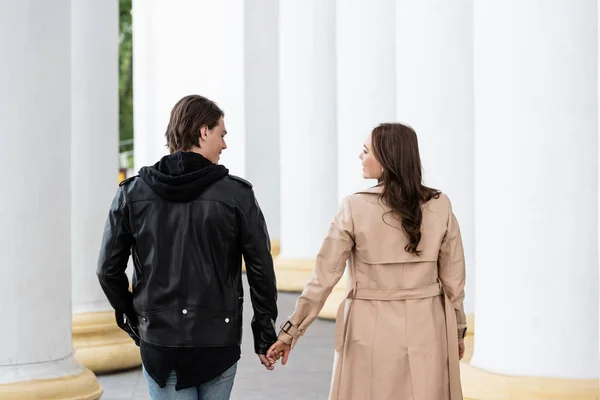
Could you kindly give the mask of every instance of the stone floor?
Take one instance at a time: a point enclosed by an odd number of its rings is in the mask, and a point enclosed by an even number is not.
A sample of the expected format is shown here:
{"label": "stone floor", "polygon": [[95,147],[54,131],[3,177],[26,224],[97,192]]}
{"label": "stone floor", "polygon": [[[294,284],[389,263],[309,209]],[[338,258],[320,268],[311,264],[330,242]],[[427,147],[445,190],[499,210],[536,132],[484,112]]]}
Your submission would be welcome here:
{"label": "stone floor", "polygon": [[[268,371],[260,363],[253,351],[253,341],[250,326],[252,311],[246,284],[244,314],[245,320],[241,359],[238,365],[238,369],[232,395],[232,400],[262,400],[268,398],[280,398],[288,400],[303,399],[327,399],[329,389],[334,353],[334,322],[318,320],[312,324],[293,351],[286,366],[277,363],[275,371]],[[99,380],[104,389],[102,400],[145,400],[149,399],[146,383],[140,368],[115,374],[99,376]],[[293,310],[298,294],[292,293],[280,293],[278,302],[279,306],[279,314],[278,325],[288,317]]]}

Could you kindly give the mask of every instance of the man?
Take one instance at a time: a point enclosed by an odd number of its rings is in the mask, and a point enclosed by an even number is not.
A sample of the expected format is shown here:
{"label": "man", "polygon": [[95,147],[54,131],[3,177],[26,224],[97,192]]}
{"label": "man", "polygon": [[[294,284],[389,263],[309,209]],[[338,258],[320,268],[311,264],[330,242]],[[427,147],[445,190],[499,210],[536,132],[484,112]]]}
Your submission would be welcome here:
{"label": "man", "polygon": [[[243,293],[241,274],[242,254],[245,262],[254,314],[252,325],[256,353],[267,370],[274,369],[264,355],[276,339],[277,293],[268,232],[263,215],[255,198],[251,183],[228,174],[228,170],[218,163],[222,151],[226,149],[224,114],[215,103],[201,96],[191,95],[181,99],[173,108],[166,134],[170,155],[164,157],[153,166],[141,168],[138,176],[127,179],[120,184],[110,209],[104,232],[97,273],[101,285],[116,314],[117,322],[140,346],[145,374],[152,399],[200,398],[213,399],[229,399],[240,353]],[[135,268],[132,294],[125,271],[131,251]]]}

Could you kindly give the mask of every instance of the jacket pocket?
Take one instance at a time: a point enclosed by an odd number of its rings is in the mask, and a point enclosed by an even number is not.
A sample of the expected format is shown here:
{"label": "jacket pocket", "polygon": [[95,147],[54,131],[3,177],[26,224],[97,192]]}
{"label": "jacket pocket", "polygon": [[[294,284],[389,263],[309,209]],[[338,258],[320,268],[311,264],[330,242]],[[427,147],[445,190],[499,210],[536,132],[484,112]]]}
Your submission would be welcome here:
{"label": "jacket pocket", "polygon": [[210,310],[193,306],[182,306],[144,313],[138,313],[138,330],[141,338],[147,342],[164,346],[181,347],[203,347],[239,345],[241,340],[240,330],[241,322],[241,315],[234,310],[228,311],[222,311]]}

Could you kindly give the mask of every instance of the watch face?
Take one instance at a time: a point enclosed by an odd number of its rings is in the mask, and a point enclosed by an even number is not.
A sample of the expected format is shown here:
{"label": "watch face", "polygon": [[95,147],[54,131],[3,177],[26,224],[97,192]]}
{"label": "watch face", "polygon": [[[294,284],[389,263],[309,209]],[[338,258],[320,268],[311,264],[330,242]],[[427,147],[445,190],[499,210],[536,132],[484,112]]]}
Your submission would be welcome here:
{"label": "watch face", "polygon": [[462,333],[462,337],[465,338],[467,332],[467,328],[464,328],[463,332]]}

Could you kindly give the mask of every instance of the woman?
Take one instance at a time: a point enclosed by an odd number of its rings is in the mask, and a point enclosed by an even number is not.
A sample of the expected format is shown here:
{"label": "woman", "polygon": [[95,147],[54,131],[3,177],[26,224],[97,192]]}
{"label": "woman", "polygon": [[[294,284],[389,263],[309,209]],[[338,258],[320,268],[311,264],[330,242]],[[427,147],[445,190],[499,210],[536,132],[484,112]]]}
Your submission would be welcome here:
{"label": "woman", "polygon": [[364,179],[378,179],[379,185],[345,198],[331,225],[317,258],[314,272],[298,300],[293,315],[282,325],[278,340],[267,353],[272,362],[281,357],[284,365],[296,342],[318,315],[331,291],[343,274],[349,258],[346,296],[338,311],[336,325],[336,353],[333,379],[329,398],[345,400],[455,400],[462,399],[459,372],[459,359],[463,357],[466,320],[463,309],[465,270],[462,243],[458,224],[447,196],[422,184],[422,171],[417,138],[413,128],[400,124],[382,124],[374,129],[364,145],[361,155]]}

